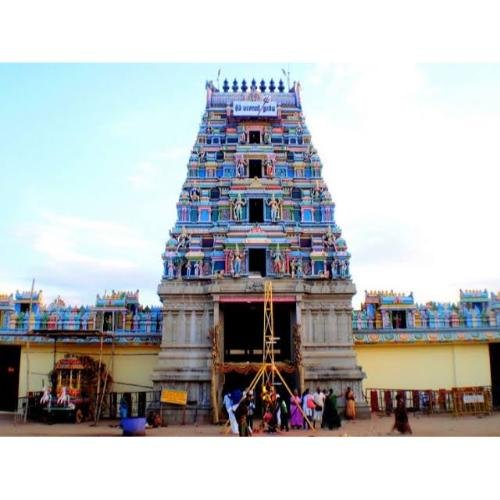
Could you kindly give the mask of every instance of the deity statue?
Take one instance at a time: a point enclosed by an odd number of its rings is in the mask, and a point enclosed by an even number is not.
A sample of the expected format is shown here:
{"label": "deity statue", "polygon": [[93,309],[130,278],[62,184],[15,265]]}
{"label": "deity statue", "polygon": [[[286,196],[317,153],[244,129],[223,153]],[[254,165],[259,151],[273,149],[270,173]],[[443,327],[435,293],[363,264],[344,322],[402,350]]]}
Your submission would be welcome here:
{"label": "deity statue", "polygon": [[274,177],[275,173],[274,160],[270,158],[267,158],[264,163],[266,175],[269,177]]}
{"label": "deity statue", "polygon": [[174,265],[172,259],[169,259],[167,264],[168,274],[167,272],[168,279],[173,279],[175,274],[174,271]]}
{"label": "deity statue", "polygon": [[203,275],[212,275],[214,274],[213,269],[214,263],[213,261],[210,263],[207,261],[203,263],[201,273]]}
{"label": "deity statue", "polygon": [[192,268],[192,262],[188,261],[186,264],[186,276],[189,278],[191,276]]}
{"label": "deity statue", "polygon": [[298,265],[297,260],[296,258],[293,258],[290,264],[291,274],[291,278],[295,278],[295,277],[297,270]]}
{"label": "deity statue", "polygon": [[243,157],[239,155],[235,157],[235,163],[236,175],[238,178],[245,177],[246,169],[247,162],[246,161]]}
{"label": "deity statue", "polygon": [[265,144],[270,144],[271,142],[271,134],[269,130],[269,128],[266,128],[263,139]]}
{"label": "deity statue", "polygon": [[238,193],[237,198],[232,202],[233,204],[233,216],[234,220],[239,221],[241,221],[243,217],[243,207],[247,204],[246,200],[242,200],[241,195],[242,194]]}
{"label": "deity statue", "polygon": [[188,248],[189,246],[190,240],[191,238],[186,229],[184,225],[182,229],[182,230],[177,239],[177,251],[182,248]]}
{"label": "deity statue", "polygon": [[321,201],[321,200],[323,197],[323,193],[324,189],[322,185],[321,187],[319,180],[316,180],[315,185],[312,192],[313,196],[313,199],[316,201]]}
{"label": "deity statue", "polygon": [[239,143],[242,144],[246,144],[247,140],[247,135],[244,129],[243,130],[239,136]]}
{"label": "deity statue", "polygon": [[282,274],[283,272],[283,256],[278,246],[276,251],[272,253],[273,263],[273,268],[275,273],[278,274]]}
{"label": "deity statue", "polygon": [[336,240],[334,234],[331,229],[331,226],[328,226],[328,229],[323,238],[323,241],[326,248],[331,247],[335,248],[335,242]]}
{"label": "deity statue", "polygon": [[332,278],[339,278],[340,276],[341,264],[339,259],[335,257],[332,263]]}
{"label": "deity statue", "polygon": [[345,260],[340,260],[338,265],[339,269],[339,277],[341,278],[345,278]]}
{"label": "deity statue", "polygon": [[236,276],[235,277],[240,275],[242,271],[242,260],[244,259],[245,253],[244,251],[242,252],[239,251],[238,245],[236,245],[236,249],[233,255],[231,263],[231,272],[232,276]]}
{"label": "deity statue", "polygon": [[[298,273],[297,273],[299,278],[300,277],[308,275],[309,275],[310,271],[311,271],[311,267],[309,263],[306,261],[304,264],[301,259],[299,262]],[[300,276],[299,275],[299,269],[300,271]]]}
{"label": "deity statue", "polygon": [[200,265],[199,261],[196,261],[194,265],[194,275],[195,277],[199,277],[200,275]]}
{"label": "deity statue", "polygon": [[240,274],[241,270],[241,258],[239,253],[238,251],[235,255],[234,260],[234,275],[237,276]]}
{"label": "deity statue", "polygon": [[195,202],[199,201],[200,197],[200,191],[197,187],[193,187],[190,191],[189,195],[190,199],[190,201]]}
{"label": "deity statue", "polygon": [[271,198],[267,201],[267,205],[271,207],[271,218],[272,222],[276,222],[280,217],[280,201],[276,199],[274,193],[273,193]]}

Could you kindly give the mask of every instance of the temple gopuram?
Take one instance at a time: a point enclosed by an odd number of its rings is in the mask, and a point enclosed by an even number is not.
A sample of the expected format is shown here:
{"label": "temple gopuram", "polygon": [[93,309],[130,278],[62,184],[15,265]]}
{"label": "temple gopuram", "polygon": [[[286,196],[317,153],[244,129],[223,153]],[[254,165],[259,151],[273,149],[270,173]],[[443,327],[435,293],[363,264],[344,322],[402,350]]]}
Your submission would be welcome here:
{"label": "temple gopuram", "polygon": [[302,388],[330,387],[340,394],[350,385],[356,394],[361,416],[369,410],[363,402],[361,384],[364,374],[356,361],[351,328],[351,300],[356,288],[351,280],[347,245],[335,220],[335,204],[322,176],[323,167],[304,119],[299,83],[287,89],[282,82],[232,82],[225,80],[220,90],[209,81],[206,86],[206,107],[187,167],[187,175],[177,203],[177,221],[165,246],[163,275],[158,291],[163,307],[163,337],[157,365],[153,375],[155,386],[188,391],[188,398],[198,402],[198,414],[212,420],[212,409],[220,407],[222,391],[247,386],[262,363],[264,280],[273,282],[275,358],[291,387]]}

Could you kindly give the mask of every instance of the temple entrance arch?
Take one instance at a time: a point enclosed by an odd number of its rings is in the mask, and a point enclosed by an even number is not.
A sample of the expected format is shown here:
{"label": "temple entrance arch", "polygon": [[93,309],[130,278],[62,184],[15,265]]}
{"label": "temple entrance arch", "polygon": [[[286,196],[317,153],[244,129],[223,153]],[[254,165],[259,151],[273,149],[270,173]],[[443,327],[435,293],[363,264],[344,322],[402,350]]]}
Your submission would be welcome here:
{"label": "temple entrance arch", "polygon": [[[223,318],[223,362],[245,363],[249,362],[256,363],[262,362],[263,350],[263,301],[261,297],[255,298],[251,297],[244,301],[220,302],[220,313]],[[293,357],[292,329],[295,319],[296,306],[294,302],[275,302],[274,307],[274,325],[275,335],[278,339],[275,348],[275,358],[277,362],[291,362]]]}

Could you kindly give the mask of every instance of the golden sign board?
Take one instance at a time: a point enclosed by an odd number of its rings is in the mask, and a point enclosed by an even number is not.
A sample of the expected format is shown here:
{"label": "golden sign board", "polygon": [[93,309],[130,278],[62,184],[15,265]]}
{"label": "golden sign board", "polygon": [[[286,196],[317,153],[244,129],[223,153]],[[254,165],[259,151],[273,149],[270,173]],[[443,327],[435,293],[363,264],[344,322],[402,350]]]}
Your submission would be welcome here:
{"label": "golden sign board", "polygon": [[173,390],[169,390],[165,389],[161,391],[161,403],[168,403],[180,405],[187,405],[187,392],[185,391]]}

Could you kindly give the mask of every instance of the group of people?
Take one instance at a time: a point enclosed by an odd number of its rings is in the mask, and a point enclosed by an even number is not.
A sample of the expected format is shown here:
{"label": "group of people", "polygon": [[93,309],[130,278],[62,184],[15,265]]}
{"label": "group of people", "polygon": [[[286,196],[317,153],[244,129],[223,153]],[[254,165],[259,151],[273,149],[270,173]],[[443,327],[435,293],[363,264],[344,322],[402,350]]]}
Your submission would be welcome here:
{"label": "group of people", "polygon": [[[301,401],[303,412],[307,418],[312,420],[313,429],[318,425],[322,428],[327,428],[331,430],[341,426],[341,420],[337,410],[337,402],[338,396],[334,394],[333,389],[323,390],[319,386],[312,395],[307,388],[302,395]],[[345,410],[345,419],[354,419],[356,415],[354,394],[349,386],[344,394],[346,403]],[[308,422],[304,422],[304,429],[306,424]]]}
{"label": "group of people", "polygon": [[[341,419],[337,409],[337,402],[338,396],[334,394],[333,389],[323,390],[319,387],[313,395],[307,388],[301,397],[296,388],[287,405],[287,398],[281,396],[271,384],[262,387],[261,397],[262,405],[262,431],[270,433],[275,433],[279,431],[286,431],[319,427],[332,430],[341,427]],[[256,406],[253,391],[245,392],[237,389],[226,393],[224,397],[223,406],[228,416],[232,434],[243,436],[250,436],[254,431],[254,418],[256,411]],[[355,400],[353,390],[349,386],[344,394],[346,403],[345,414],[345,419],[354,419],[356,415]]]}

